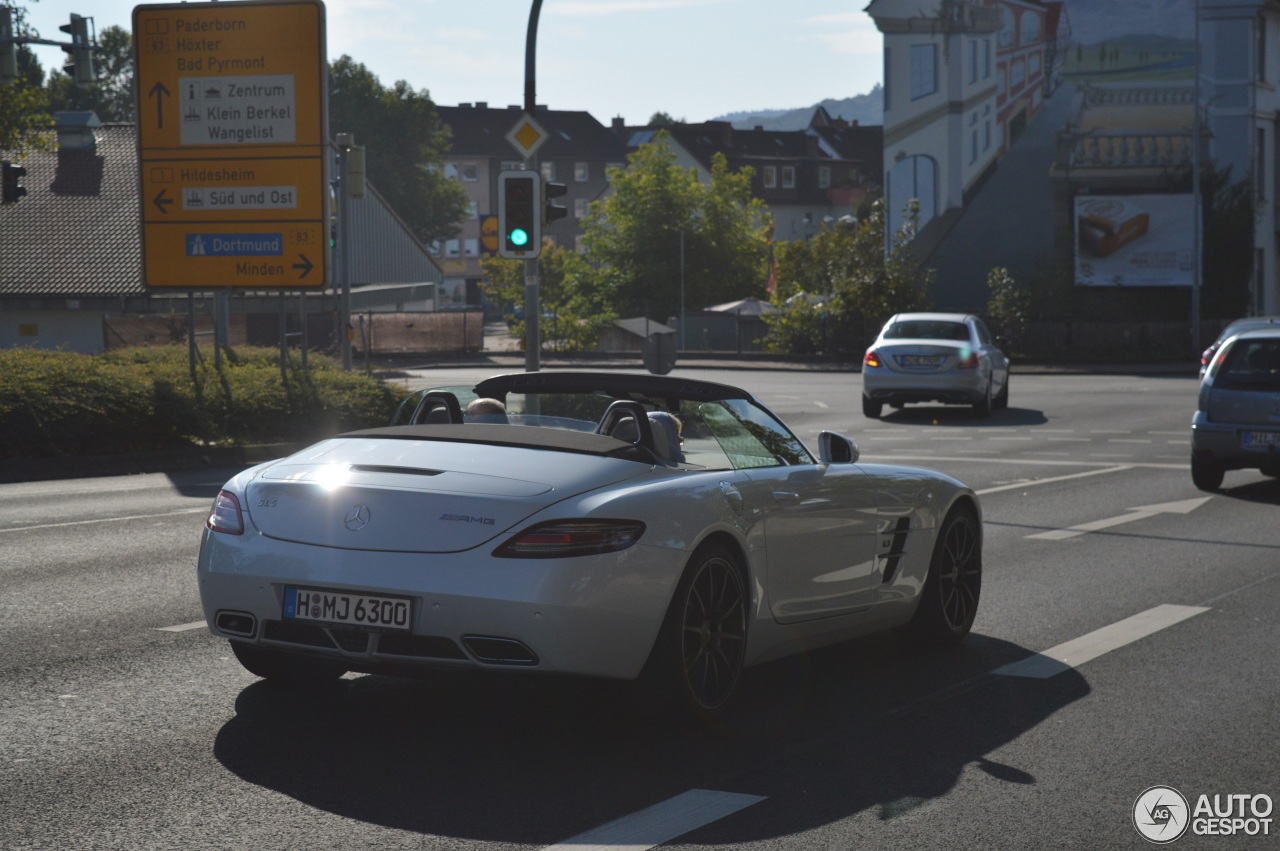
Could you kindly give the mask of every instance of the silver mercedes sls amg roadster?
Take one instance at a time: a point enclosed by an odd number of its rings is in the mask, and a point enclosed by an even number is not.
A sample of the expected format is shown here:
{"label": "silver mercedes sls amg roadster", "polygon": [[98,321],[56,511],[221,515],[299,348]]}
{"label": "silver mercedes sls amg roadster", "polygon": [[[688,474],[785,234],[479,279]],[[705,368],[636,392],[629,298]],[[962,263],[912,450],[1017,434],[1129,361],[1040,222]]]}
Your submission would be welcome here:
{"label": "silver mercedes sls amg roadster", "polygon": [[976,493],[952,477],[918,468],[860,463],[855,442],[831,431],[819,434],[816,454],[750,393],[728,385],[666,376],[571,372],[498,375],[469,388],[422,391],[406,399],[391,426],[334,436],[285,458],[245,470],[224,485],[208,515],[199,556],[199,588],[208,624],[250,672],[268,679],[313,684],[353,672],[398,674],[440,667],[576,674],[638,681],[667,705],[706,719],[726,711],[750,665],[895,626],[933,643],[952,644],[968,635],[976,615],[982,576],[982,516]]}

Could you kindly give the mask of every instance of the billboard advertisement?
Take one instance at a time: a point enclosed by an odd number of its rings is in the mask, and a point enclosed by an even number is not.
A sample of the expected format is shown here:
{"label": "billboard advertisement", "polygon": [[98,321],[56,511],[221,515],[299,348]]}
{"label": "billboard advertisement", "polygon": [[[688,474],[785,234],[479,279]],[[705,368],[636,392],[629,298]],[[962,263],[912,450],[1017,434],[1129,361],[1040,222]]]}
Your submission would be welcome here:
{"label": "billboard advertisement", "polygon": [[1196,238],[1191,194],[1154,194],[1150,195],[1077,195],[1074,200],[1075,248],[1075,283],[1084,286],[1192,286],[1193,280],[1194,245]]}

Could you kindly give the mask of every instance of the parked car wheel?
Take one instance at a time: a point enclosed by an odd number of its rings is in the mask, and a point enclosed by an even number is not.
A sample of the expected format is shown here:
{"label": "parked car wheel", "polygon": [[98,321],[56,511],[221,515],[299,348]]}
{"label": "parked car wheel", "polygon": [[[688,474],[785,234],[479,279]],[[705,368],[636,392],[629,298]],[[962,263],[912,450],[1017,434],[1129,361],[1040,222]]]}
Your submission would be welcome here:
{"label": "parked car wheel", "polygon": [[958,507],[946,517],[935,546],[929,570],[916,613],[907,628],[914,636],[931,644],[946,646],[958,643],[969,633],[975,620],[981,588],[982,571],[981,540],[977,517],[970,508]]}
{"label": "parked car wheel", "polygon": [[709,721],[723,715],[739,688],[745,660],[748,599],[742,570],[734,556],[723,546],[713,544],[699,549],[691,559],[678,586],[650,660],[647,673],[660,700],[669,708],[685,711],[696,721]]}
{"label": "parked car wheel", "polygon": [[862,408],[864,416],[871,418],[880,418],[883,408],[883,403],[874,402],[868,397],[864,395],[862,398]]}
{"label": "parked car wheel", "polygon": [[1192,480],[1197,488],[1206,491],[1216,491],[1220,489],[1224,479],[1225,472],[1222,466],[1213,460],[1205,458],[1193,457],[1191,463]]}
{"label": "parked car wheel", "polygon": [[996,395],[993,401],[993,407],[998,410],[1004,410],[1008,408],[1009,398],[1009,382],[1007,378],[1006,381],[1000,392]]}
{"label": "parked car wheel", "polygon": [[990,416],[993,408],[993,399],[991,391],[991,383],[988,381],[985,392],[981,400],[973,405],[973,412],[976,417],[981,418],[986,418]]}
{"label": "parked car wheel", "polygon": [[296,685],[318,685],[337,680],[345,673],[345,668],[339,664],[317,659],[309,659],[238,641],[230,641],[231,648],[238,661],[248,671],[266,680],[284,682]]}

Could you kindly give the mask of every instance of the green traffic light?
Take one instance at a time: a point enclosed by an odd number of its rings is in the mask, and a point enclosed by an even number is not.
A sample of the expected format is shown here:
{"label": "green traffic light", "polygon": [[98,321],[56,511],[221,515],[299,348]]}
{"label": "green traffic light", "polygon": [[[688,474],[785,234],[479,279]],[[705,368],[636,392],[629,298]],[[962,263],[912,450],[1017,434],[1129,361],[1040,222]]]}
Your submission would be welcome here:
{"label": "green traffic light", "polygon": [[529,236],[527,231],[522,228],[516,228],[511,231],[509,239],[512,244],[518,246],[523,246],[529,243]]}

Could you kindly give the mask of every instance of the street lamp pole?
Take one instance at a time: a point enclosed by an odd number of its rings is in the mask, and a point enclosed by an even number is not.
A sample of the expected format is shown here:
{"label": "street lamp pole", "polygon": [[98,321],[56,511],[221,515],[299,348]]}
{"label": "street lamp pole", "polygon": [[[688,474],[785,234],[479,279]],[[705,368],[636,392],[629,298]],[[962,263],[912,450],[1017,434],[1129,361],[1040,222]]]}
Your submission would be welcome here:
{"label": "street lamp pole", "polygon": [[1191,313],[1191,333],[1192,351],[1200,352],[1200,296],[1202,272],[1202,204],[1201,181],[1201,131],[1200,100],[1201,54],[1199,0],[1193,4],[1195,50],[1193,94],[1192,159],[1193,201],[1193,247]]}
{"label": "street lamp pole", "polygon": [[686,344],[685,286],[684,234],[684,228],[680,229],[680,299],[679,342],[679,350],[684,352]]}

